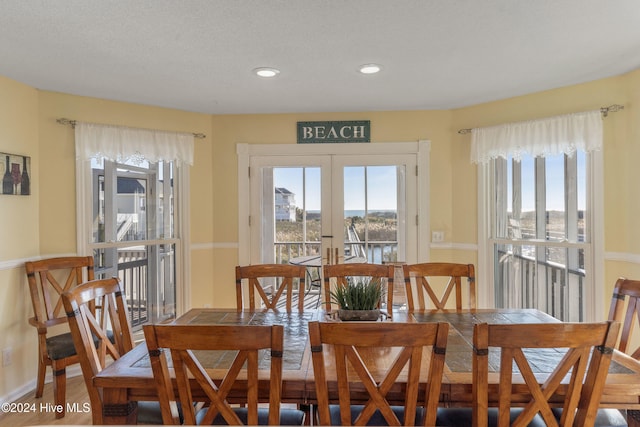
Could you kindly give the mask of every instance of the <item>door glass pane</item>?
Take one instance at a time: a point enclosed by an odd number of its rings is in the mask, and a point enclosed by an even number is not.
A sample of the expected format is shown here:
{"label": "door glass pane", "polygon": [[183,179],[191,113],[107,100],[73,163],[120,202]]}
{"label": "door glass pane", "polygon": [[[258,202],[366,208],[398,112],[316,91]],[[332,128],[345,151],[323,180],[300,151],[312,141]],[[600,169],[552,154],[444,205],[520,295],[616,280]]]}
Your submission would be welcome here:
{"label": "door glass pane", "polygon": [[344,168],[344,246],[345,261],[354,258],[363,258],[372,263],[397,262],[398,238],[398,166],[351,166]]}
{"label": "door glass pane", "polygon": [[274,205],[275,237],[271,239],[274,243],[275,251],[274,263],[287,263],[294,257],[320,255],[321,231],[321,184],[320,179],[322,170],[318,167],[278,167],[273,169],[273,185],[270,190],[274,195]]}

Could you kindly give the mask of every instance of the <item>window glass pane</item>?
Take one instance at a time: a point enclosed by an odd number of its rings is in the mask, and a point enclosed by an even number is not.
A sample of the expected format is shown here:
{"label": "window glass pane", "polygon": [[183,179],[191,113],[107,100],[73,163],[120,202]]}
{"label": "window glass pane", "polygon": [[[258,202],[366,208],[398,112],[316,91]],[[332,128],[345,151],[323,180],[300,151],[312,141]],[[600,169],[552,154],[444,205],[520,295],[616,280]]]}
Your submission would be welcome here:
{"label": "window glass pane", "polygon": [[141,179],[125,177],[117,177],[117,241],[124,241],[143,240],[147,239],[147,203],[148,183],[146,179]]}
{"label": "window glass pane", "polygon": [[585,219],[586,205],[587,201],[586,194],[586,155],[583,151],[576,154],[577,158],[577,205],[578,209],[577,220],[578,222],[577,227],[578,233],[577,242],[584,242],[588,241],[588,237],[586,234]]}
{"label": "window glass pane", "polygon": [[566,222],[565,201],[565,176],[564,155],[558,155],[556,156],[546,156],[545,161],[546,216],[546,240],[557,241],[563,241],[566,237],[565,226]]}
{"label": "window glass pane", "polygon": [[173,162],[161,162],[158,163],[158,187],[157,191],[158,197],[158,218],[155,235],[158,238],[171,238],[175,237],[174,203],[175,199],[174,194],[174,171]]}
{"label": "window glass pane", "polygon": [[534,158],[528,156],[524,156],[520,163],[521,173],[521,186],[520,190],[521,196],[521,214],[520,218],[521,234],[523,239],[535,239],[537,235],[536,226],[536,185],[535,163]]}
{"label": "window glass pane", "polygon": [[513,184],[513,161],[510,157],[506,163],[507,167],[506,179],[507,197],[507,211],[510,218],[514,218],[513,214],[514,212],[514,204],[513,199],[514,201]]}
{"label": "window glass pane", "polygon": [[92,230],[92,242],[96,243],[99,242],[105,242],[105,186],[104,173],[102,169],[93,169],[94,183],[93,213]]}
{"label": "window glass pane", "polygon": [[495,244],[494,249],[495,271],[495,279],[499,286],[496,286],[496,307],[525,308],[537,307],[538,295],[538,285],[536,264],[535,259],[536,246],[514,244],[512,245]]}
{"label": "window glass pane", "polygon": [[494,224],[494,233],[497,238],[516,238],[516,233],[519,239],[520,224],[514,213],[513,192],[513,163],[511,159],[502,159],[500,158],[493,161],[494,171],[493,183],[495,183],[494,204],[495,213]]}

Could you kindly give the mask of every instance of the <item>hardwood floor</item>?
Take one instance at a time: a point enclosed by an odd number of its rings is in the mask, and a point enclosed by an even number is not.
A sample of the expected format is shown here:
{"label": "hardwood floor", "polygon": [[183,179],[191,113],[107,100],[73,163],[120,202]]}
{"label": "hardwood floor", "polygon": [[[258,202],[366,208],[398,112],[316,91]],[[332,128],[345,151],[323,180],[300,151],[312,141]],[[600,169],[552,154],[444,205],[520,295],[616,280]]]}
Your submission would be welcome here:
{"label": "hardwood floor", "polygon": [[8,412],[4,406],[0,416],[0,426],[12,426],[63,425],[91,425],[92,423],[89,400],[84,382],[82,376],[78,376],[67,379],[67,395],[66,399],[68,406],[74,406],[71,413],[68,409],[66,415],[62,418],[56,419],[53,410],[53,395],[51,383],[45,384],[43,398],[34,398],[35,390],[31,391],[27,394],[14,402],[14,408],[8,408],[15,412]]}

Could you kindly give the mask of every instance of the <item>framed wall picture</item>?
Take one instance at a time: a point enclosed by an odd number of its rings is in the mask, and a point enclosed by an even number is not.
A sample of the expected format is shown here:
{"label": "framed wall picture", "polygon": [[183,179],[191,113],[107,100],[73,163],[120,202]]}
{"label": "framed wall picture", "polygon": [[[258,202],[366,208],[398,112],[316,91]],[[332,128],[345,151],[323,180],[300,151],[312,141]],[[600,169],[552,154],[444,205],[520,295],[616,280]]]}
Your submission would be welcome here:
{"label": "framed wall picture", "polygon": [[0,194],[5,195],[30,195],[31,185],[30,181],[31,171],[30,157],[19,155],[0,152],[0,177],[2,177],[2,190]]}

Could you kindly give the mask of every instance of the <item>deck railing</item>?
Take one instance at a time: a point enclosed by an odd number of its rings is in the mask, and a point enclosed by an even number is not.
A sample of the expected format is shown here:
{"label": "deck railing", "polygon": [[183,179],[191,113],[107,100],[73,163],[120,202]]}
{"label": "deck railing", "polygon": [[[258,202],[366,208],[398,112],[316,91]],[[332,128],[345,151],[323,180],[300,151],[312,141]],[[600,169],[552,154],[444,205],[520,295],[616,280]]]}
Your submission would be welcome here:
{"label": "deck railing", "polygon": [[[496,276],[496,282],[502,285],[496,287],[496,306],[514,308],[538,308],[563,321],[584,321],[583,304],[585,271],[581,269],[572,269],[560,263],[538,260],[532,256],[498,250]],[[138,326],[149,320],[148,263],[145,250],[119,251],[118,274],[126,294],[131,314],[132,327]],[[276,263],[288,263],[290,259],[301,256],[319,255],[321,247],[319,242],[279,242],[274,245]],[[397,242],[381,242],[369,243],[367,250],[369,262],[396,261]],[[309,275],[314,276],[319,273],[316,268]],[[319,279],[319,277],[310,277],[310,279]],[[358,242],[364,247],[365,242]]]}
{"label": "deck railing", "polygon": [[[148,275],[148,260],[146,256],[133,261],[118,262],[118,276],[120,280],[126,296],[130,315],[131,326],[134,327],[144,324],[149,320]],[[146,251],[140,251],[143,255]]]}
{"label": "deck railing", "polygon": [[[120,249],[117,253],[117,274],[126,297],[127,303],[129,309],[131,326],[135,330],[140,329],[141,325],[153,319],[152,306],[153,292],[150,288],[149,275],[149,261],[146,249],[143,247],[136,247],[134,248]],[[109,269],[104,266],[105,249],[96,250],[96,277],[101,278],[111,274]],[[172,255],[162,253],[160,258],[161,268],[167,261],[165,258]]]}
{"label": "deck railing", "polygon": [[583,306],[585,294],[584,283],[585,273],[584,269],[572,269],[560,263],[546,260],[539,260],[531,256],[498,250],[496,259],[501,260],[496,262],[495,293],[496,306],[504,308],[537,308],[563,321],[571,321],[580,322],[585,320]]}
{"label": "deck railing", "polygon": [[[350,256],[350,251],[367,254],[367,261],[373,263],[393,262],[397,261],[397,255],[398,241],[377,241],[375,242],[345,242],[345,254]],[[275,242],[274,247],[275,263],[288,263],[290,259],[303,256],[321,255],[321,246],[320,242]],[[362,249],[356,251],[356,246]]]}

